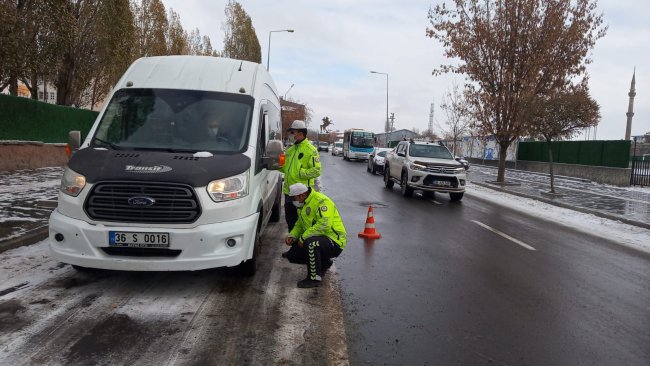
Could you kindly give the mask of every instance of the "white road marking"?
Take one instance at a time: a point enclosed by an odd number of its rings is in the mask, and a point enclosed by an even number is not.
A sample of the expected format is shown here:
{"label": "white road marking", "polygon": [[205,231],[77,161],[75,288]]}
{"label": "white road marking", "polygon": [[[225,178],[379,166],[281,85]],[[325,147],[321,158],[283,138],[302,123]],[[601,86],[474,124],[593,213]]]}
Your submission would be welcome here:
{"label": "white road marking", "polygon": [[471,220],[473,222],[480,226],[501,236],[529,250],[535,251],[537,250],[533,247],[525,243],[506,234],[487,225],[475,220]]}
{"label": "white road marking", "polygon": [[433,202],[435,204],[441,205],[442,203],[435,200],[431,200],[431,202]]}

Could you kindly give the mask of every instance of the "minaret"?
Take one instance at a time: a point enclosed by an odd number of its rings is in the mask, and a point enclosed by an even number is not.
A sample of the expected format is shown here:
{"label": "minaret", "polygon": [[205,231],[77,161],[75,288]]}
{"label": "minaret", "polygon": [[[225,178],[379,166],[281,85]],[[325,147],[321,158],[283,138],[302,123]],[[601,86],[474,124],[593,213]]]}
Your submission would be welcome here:
{"label": "minaret", "polygon": [[633,108],[635,94],[635,70],[634,70],[630,91],[628,94],[629,98],[628,112],[626,113],[627,119],[627,125],[626,129],[625,140],[630,140],[631,136],[631,131],[632,119],[634,115]]}

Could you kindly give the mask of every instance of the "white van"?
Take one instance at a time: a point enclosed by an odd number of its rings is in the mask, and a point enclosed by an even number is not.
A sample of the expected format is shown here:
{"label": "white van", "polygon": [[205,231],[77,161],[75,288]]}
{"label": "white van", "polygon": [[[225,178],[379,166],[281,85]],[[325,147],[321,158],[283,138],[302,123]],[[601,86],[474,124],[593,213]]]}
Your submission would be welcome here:
{"label": "white van", "polygon": [[283,162],[282,137],[279,100],[273,80],[262,65],[246,61],[204,56],[164,56],[137,59],[129,68],[116,86],[80,148],[71,158],[62,179],[57,208],[50,217],[49,228],[50,247],[54,257],[79,269],[92,268],[135,271],[174,271],[237,266],[245,274],[254,275],[260,235],[268,222],[280,219],[281,175],[277,170]]}

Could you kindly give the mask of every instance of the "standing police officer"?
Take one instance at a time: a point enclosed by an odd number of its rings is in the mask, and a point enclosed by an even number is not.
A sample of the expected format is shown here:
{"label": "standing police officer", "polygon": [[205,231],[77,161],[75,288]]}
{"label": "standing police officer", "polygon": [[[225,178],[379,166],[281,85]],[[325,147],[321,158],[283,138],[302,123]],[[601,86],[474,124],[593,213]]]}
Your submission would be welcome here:
{"label": "standing police officer", "polygon": [[288,148],[285,154],[285,164],[280,170],[284,175],[283,192],[285,196],[285,217],[288,227],[288,231],[292,230],[298,218],[297,208],[291,202],[289,195],[289,187],[296,183],[302,183],[308,187],[313,187],[317,178],[321,175],[321,164],[319,154],[316,148],[307,138],[307,128],[305,122],[301,120],[295,120],[288,130],[290,137],[293,136],[295,143]]}
{"label": "standing police officer", "polygon": [[346,245],[346,231],[337,209],[332,200],[322,193],[315,191],[301,183],[297,183],[290,186],[290,195],[292,199],[293,206],[298,207],[298,220],[286,239],[285,244],[292,246],[291,252],[300,252],[299,258],[294,263],[307,263],[307,278],[298,282],[297,286],[302,289],[321,286],[321,277],[332,264],[331,258],[338,257]]}

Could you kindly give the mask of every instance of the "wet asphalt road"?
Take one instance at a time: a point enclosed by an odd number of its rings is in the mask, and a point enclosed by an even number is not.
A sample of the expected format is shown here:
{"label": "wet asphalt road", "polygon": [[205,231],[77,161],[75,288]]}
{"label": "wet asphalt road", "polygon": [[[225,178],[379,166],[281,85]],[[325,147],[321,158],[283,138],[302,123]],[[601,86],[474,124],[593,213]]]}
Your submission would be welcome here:
{"label": "wet asphalt road", "polygon": [[224,269],[189,272],[128,272],[106,271],[79,272],[50,258],[46,241],[0,254],[0,365],[266,365],[337,365],[348,363],[339,293],[334,281],[336,265],[325,275],[323,287],[316,289],[297,289],[296,282],[305,276],[306,268],[289,263],[279,256],[286,247],[281,243],[286,234],[286,224],[271,224],[261,239],[262,247],[258,273],[252,278],[241,278]]}
{"label": "wet asphalt road", "polygon": [[[348,246],[337,262],[337,275],[340,282],[351,364],[395,365],[647,365],[650,361],[650,256],[618,245],[612,242],[497,206],[466,194],[461,203],[450,203],[448,195],[436,194],[435,202],[418,197],[405,198],[400,195],[398,184],[391,190],[384,189],[381,177],[367,174],[365,162],[349,162],[322,152],[324,192],[334,199],[342,214],[348,233]],[[366,243],[356,235],[363,228],[368,204],[376,204],[375,221],[382,238],[372,243]],[[530,250],[489,230],[485,226],[495,229],[535,249]]]}

